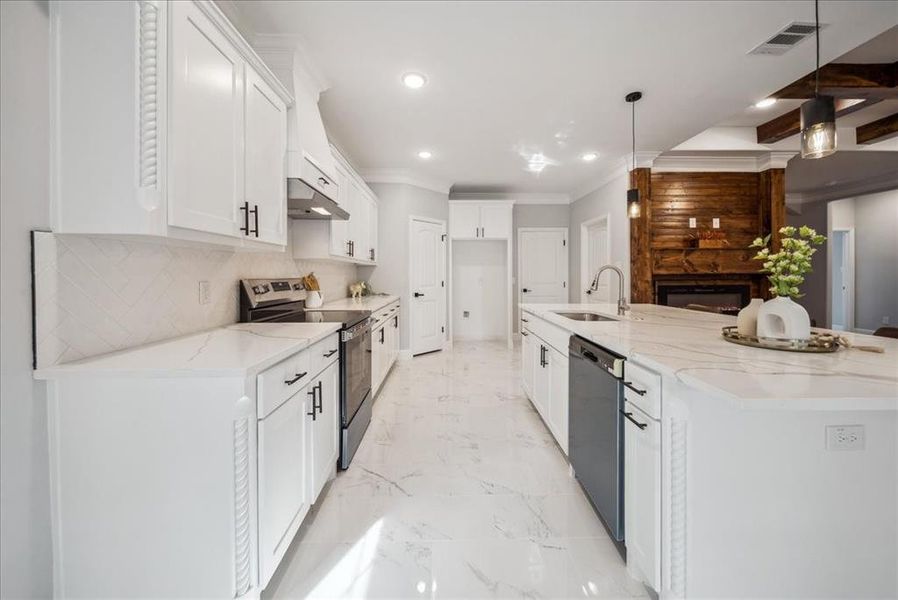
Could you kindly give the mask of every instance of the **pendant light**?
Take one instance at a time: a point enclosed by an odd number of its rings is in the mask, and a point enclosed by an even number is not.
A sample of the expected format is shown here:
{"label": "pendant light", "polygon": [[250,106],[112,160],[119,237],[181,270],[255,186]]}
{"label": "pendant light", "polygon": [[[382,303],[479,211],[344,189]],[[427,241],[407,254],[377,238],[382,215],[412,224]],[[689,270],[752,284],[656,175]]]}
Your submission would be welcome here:
{"label": "pendant light", "polygon": [[[631,118],[632,151],[633,171],[636,167],[635,142],[635,103],[641,99],[642,95],[641,91],[635,91],[625,95],[625,100],[631,104],[632,109]],[[640,196],[638,188],[630,188],[627,192],[627,200],[628,216],[632,219],[639,218],[641,213]]]}
{"label": "pendant light", "polygon": [[801,157],[808,159],[818,159],[832,154],[837,150],[834,97],[819,94],[820,57],[819,16],[819,0],[815,0],[815,30],[816,52],[815,94],[814,98],[802,104],[800,112],[801,134]]}

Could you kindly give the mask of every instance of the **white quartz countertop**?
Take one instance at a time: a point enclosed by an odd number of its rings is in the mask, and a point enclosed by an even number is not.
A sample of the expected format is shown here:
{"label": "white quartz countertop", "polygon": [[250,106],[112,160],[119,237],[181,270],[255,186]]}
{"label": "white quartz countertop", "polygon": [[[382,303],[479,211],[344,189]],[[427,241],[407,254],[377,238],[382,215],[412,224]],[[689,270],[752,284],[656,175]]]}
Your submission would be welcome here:
{"label": "white quartz countertop", "polygon": [[400,297],[395,295],[376,295],[372,296],[364,296],[357,300],[350,298],[346,298],[325,303],[322,307],[309,310],[337,311],[352,310],[368,310],[374,312],[400,299]]}
{"label": "white quartz countertop", "polygon": [[340,323],[242,323],[81,360],[37,370],[33,373],[36,379],[54,379],[71,376],[144,377],[243,377],[252,376],[340,329]]}
{"label": "white quartz countertop", "polygon": [[[849,348],[826,354],[806,354],[746,347],[725,341],[721,335],[721,327],[735,324],[735,317],[648,304],[635,304],[625,317],[616,316],[616,306],[609,304],[521,304],[523,310],[620,354],[664,375],[673,377],[689,387],[726,396],[742,403],[744,407],[814,408],[823,410],[868,409],[898,410],[898,340],[857,334],[843,334],[854,344],[884,347],[885,352],[881,354]],[[579,322],[557,315],[552,311],[585,311],[594,312],[619,320],[598,322]]]}

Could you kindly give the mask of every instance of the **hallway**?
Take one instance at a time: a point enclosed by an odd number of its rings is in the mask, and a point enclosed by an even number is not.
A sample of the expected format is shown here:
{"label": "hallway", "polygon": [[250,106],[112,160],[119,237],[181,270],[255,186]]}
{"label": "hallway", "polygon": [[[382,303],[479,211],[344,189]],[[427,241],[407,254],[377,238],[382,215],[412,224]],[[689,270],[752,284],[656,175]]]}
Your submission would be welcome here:
{"label": "hallway", "polygon": [[642,586],[628,577],[625,566],[568,469],[567,462],[521,390],[519,350],[509,351],[502,343],[457,343],[453,349],[398,362],[374,405],[374,419],[349,471],[339,473],[308,517],[265,594],[266,598],[600,598],[647,597]]}

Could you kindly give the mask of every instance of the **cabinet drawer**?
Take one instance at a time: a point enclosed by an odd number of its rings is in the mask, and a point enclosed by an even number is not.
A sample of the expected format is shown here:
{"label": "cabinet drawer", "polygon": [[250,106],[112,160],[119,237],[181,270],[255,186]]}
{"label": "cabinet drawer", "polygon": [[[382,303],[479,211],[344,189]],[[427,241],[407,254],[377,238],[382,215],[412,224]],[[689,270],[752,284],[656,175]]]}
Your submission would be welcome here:
{"label": "cabinet drawer", "polygon": [[335,333],[317,342],[306,351],[309,356],[309,372],[312,377],[316,376],[326,367],[333,362],[339,360],[339,333]]}
{"label": "cabinet drawer", "polygon": [[525,312],[522,317],[529,321],[526,325],[528,331],[538,337],[561,353],[567,355],[571,333],[567,330],[546,321],[534,315]]}
{"label": "cabinet drawer", "polygon": [[375,312],[372,316],[374,321],[373,328],[379,327],[380,325],[385,323],[395,315],[398,313],[399,307],[399,302],[394,302]]}
{"label": "cabinet drawer", "polygon": [[631,361],[626,361],[624,369],[624,380],[630,384],[624,387],[626,400],[632,403],[653,419],[661,419],[661,379],[660,375],[641,366]]}
{"label": "cabinet drawer", "polygon": [[304,181],[331,199],[337,200],[339,192],[339,188],[337,183],[314,164],[307,158],[307,157],[303,157],[301,164],[301,168]]}
{"label": "cabinet drawer", "polygon": [[308,349],[304,350],[280,362],[259,374],[257,380],[258,408],[258,418],[264,418],[289,398],[308,384],[313,375],[310,370],[310,357]]}

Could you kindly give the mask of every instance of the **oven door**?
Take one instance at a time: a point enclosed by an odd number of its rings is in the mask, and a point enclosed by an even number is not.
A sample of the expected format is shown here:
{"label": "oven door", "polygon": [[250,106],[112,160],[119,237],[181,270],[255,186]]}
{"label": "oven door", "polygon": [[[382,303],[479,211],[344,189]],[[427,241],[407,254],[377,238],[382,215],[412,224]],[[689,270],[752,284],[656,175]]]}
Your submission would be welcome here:
{"label": "oven door", "polygon": [[342,383],[341,414],[342,424],[345,428],[355,415],[371,391],[371,335],[370,326],[366,321],[342,333],[343,379]]}

